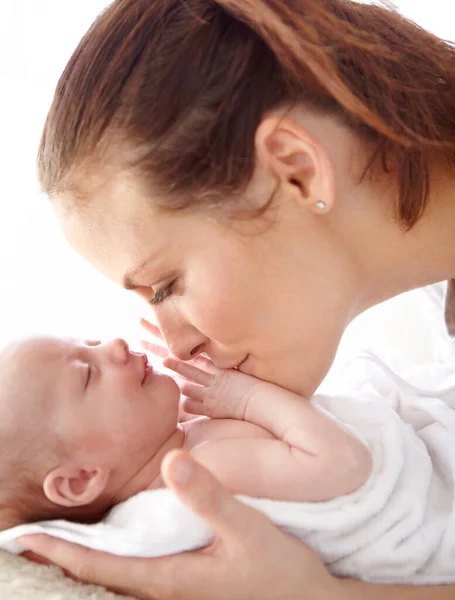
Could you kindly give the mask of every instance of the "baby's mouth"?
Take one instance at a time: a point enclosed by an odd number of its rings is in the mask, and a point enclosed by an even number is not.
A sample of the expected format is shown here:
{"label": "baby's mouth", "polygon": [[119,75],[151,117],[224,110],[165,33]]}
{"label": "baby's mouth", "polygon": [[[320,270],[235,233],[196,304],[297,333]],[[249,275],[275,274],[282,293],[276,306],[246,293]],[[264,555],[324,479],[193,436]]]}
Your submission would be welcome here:
{"label": "baby's mouth", "polygon": [[142,380],[141,385],[143,385],[147,382],[148,378],[152,375],[153,371],[153,367],[144,354],[144,371]]}

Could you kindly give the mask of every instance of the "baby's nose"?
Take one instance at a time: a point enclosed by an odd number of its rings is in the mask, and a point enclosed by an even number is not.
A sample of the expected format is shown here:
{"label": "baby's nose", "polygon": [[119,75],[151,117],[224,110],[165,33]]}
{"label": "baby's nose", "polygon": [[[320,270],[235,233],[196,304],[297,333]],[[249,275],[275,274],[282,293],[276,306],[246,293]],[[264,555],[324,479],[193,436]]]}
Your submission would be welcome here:
{"label": "baby's nose", "polygon": [[112,359],[116,362],[120,364],[125,364],[128,362],[130,354],[129,347],[126,341],[120,338],[117,338],[108,343],[110,344],[111,350]]}

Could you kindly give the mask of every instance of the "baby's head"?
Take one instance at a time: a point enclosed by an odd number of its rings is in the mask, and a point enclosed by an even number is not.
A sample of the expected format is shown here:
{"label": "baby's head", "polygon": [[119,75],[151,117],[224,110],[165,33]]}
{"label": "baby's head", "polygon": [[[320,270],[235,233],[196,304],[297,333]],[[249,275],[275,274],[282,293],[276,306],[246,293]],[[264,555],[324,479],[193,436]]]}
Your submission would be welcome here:
{"label": "baby's head", "polygon": [[84,343],[56,337],[34,337],[20,340],[10,344],[0,352],[0,441],[2,452],[0,467],[0,528],[4,529],[20,523],[53,518],[75,519],[88,522],[98,520],[108,508],[146,487],[153,473],[159,472],[160,450],[177,429],[179,390],[172,378],[154,371],[143,354],[131,352],[123,340],[117,339],[107,343],[91,342]]}

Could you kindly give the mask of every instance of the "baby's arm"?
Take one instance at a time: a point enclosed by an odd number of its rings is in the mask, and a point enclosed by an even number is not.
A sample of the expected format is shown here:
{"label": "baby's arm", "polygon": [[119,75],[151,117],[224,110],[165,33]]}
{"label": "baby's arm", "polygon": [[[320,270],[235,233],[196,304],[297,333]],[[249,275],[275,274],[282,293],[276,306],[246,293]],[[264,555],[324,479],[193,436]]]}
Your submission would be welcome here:
{"label": "baby's arm", "polygon": [[[291,485],[293,490],[300,490],[302,497],[292,499],[303,501],[322,501],[355,491],[365,482],[371,471],[371,455],[363,443],[330,416],[322,412],[300,396],[269,383],[261,381],[236,371],[218,371],[211,368],[212,373],[202,371],[191,365],[168,359],[167,366],[196,383],[189,383],[182,386],[182,393],[190,398],[185,401],[185,409],[196,414],[204,414],[213,418],[231,418],[246,421],[270,432],[276,439],[225,439],[210,443],[210,451],[203,461],[208,468],[223,449],[223,464],[216,469],[221,480],[227,485],[231,469],[233,478],[245,479],[242,489],[249,484],[261,488],[265,478],[269,479],[268,484],[280,489],[286,497],[286,489]],[[203,445],[196,453],[204,453]]]}

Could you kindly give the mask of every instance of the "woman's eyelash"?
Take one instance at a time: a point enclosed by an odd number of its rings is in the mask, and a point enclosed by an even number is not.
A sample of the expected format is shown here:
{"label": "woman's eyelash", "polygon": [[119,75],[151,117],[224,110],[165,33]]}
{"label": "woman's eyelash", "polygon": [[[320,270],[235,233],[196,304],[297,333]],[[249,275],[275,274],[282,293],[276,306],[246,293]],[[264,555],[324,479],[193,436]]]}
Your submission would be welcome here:
{"label": "woman's eyelash", "polygon": [[149,302],[152,305],[156,305],[161,303],[172,295],[173,289],[176,281],[172,281],[170,284],[156,292]]}

